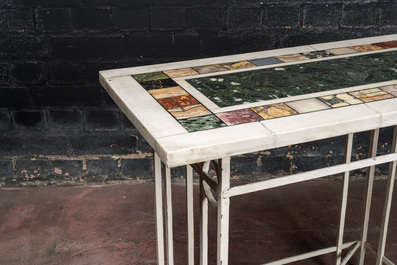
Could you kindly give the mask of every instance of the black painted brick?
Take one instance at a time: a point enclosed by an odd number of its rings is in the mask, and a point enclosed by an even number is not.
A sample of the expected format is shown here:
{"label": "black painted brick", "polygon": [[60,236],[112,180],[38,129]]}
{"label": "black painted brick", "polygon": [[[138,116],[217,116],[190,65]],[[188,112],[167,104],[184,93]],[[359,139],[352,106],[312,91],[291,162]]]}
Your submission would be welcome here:
{"label": "black painted brick", "polygon": [[33,87],[29,88],[29,93],[33,103],[36,106],[97,106],[102,105],[102,92],[103,88],[98,85],[96,86],[75,86]]}
{"label": "black painted brick", "polygon": [[0,64],[0,84],[7,83],[9,82],[9,70],[10,66],[7,64]]}
{"label": "black painted brick", "polygon": [[227,22],[227,26],[229,29],[242,28],[250,28],[248,29],[256,28],[260,28],[262,22],[263,10],[258,8],[250,8],[234,7],[228,10]]}
{"label": "black painted brick", "polygon": [[35,10],[36,19],[37,23],[37,29],[43,31],[49,31],[54,32],[71,30],[73,29],[71,15],[71,8],[48,8],[44,9],[40,8]]}
{"label": "black painted brick", "polygon": [[76,155],[87,154],[127,154],[136,153],[137,141],[137,137],[129,135],[114,135],[113,133],[93,135],[70,136],[71,147],[72,149],[72,154]]}
{"label": "black painted brick", "polygon": [[381,6],[381,25],[385,26],[396,26],[397,24],[397,3],[383,3]]}
{"label": "black painted brick", "polygon": [[46,83],[47,79],[46,65],[43,63],[24,63],[20,64],[15,64],[12,68],[12,73],[13,79],[16,83],[21,84],[42,84]]}
{"label": "black painted brick", "polygon": [[16,129],[21,130],[19,129],[38,130],[42,130],[46,128],[46,121],[44,111],[36,110],[33,110],[29,111],[18,111],[13,113],[14,121],[15,121]]}
{"label": "black painted brick", "polygon": [[72,130],[81,130],[82,128],[82,116],[81,111],[77,110],[52,110],[48,111],[48,128],[51,129]]}
{"label": "black painted brick", "polygon": [[84,63],[86,72],[84,75],[86,76],[86,80],[93,83],[97,84],[99,79],[99,71],[114,69],[121,68],[137,66],[142,66],[142,62],[136,62],[134,58],[130,61],[109,61],[111,62],[101,61],[86,62]]}
{"label": "black painted brick", "polygon": [[218,1],[210,0],[190,0],[192,4],[197,5],[213,6],[224,5],[232,4],[233,0],[216,0]]}
{"label": "black painted brick", "polygon": [[112,23],[111,10],[109,9],[77,9],[75,10],[74,11],[74,25],[76,29],[108,29],[112,28]]}
{"label": "black painted brick", "polygon": [[114,129],[119,129],[119,118],[118,111],[114,110],[89,110],[85,112],[85,115],[86,129],[91,130],[96,130],[111,129],[116,130]]}
{"label": "black painted brick", "polygon": [[6,131],[11,129],[11,121],[10,116],[8,111],[0,111],[0,131]]}
{"label": "black painted brick", "polygon": [[121,121],[121,125],[123,129],[135,129],[134,125],[131,122],[125,115],[126,114],[121,113],[120,115],[121,115],[120,119]]}
{"label": "black painted brick", "polygon": [[186,25],[186,17],[185,8],[181,7],[176,7],[172,8],[168,7],[152,7],[150,10],[151,29],[158,30],[177,30],[184,29]]}
{"label": "black painted brick", "polygon": [[[188,35],[156,34],[151,35],[143,36],[130,36],[128,40],[128,55],[134,57],[174,57],[176,58],[181,57],[185,57],[192,58],[199,57],[200,53],[199,39],[198,35],[192,34]],[[159,43],[162,43],[160,48]]]}
{"label": "black painted brick", "polygon": [[23,178],[27,180],[31,180],[40,179],[48,177],[50,170],[49,161],[47,160],[17,160],[16,163],[16,176],[20,178]]}
{"label": "black painted brick", "polygon": [[230,36],[216,32],[203,32],[200,34],[200,38],[202,53],[203,56],[218,56],[223,55],[232,54],[234,49],[233,40],[232,36]]}
{"label": "black painted brick", "polygon": [[69,6],[67,7],[77,6],[81,5],[81,0],[14,0],[14,3],[17,4],[24,5],[28,7],[37,6],[46,7],[50,7]]}
{"label": "black painted brick", "polygon": [[377,5],[373,4],[353,4],[349,5],[343,5],[342,22],[342,26],[352,27],[369,26],[375,26],[377,19]]}
{"label": "black painted brick", "polygon": [[113,23],[114,27],[124,29],[149,29],[149,8],[143,7],[141,8],[114,8],[113,11]]}
{"label": "black painted brick", "polygon": [[45,135],[23,136],[0,136],[0,156],[23,155],[54,155],[66,155],[68,150],[67,145],[66,137],[62,136],[49,136]]}
{"label": "black painted brick", "polygon": [[263,26],[271,28],[280,28],[287,27],[294,28],[299,27],[300,21],[300,5],[272,5],[268,6],[265,6]]}
{"label": "black painted brick", "polygon": [[200,29],[216,29],[224,27],[225,16],[225,12],[224,8],[213,8],[199,7],[197,8],[190,8],[187,10],[188,16],[188,22],[189,28]]}
{"label": "black painted brick", "polygon": [[32,106],[29,96],[28,89],[23,87],[12,87],[14,88],[6,87],[0,87],[0,108],[10,108],[14,109],[19,108],[28,108]]}
{"label": "black painted brick", "polygon": [[135,178],[139,177],[141,179],[145,179],[152,178],[153,176],[153,172],[152,159],[150,158],[146,158],[142,159],[123,159],[121,163],[121,171],[124,176]]}
{"label": "black painted brick", "polygon": [[147,6],[159,3],[159,0],[132,0],[134,1],[128,0],[83,0],[84,5],[87,6],[93,7],[102,6],[130,6],[128,7],[137,6]]}
{"label": "black painted brick", "polygon": [[48,39],[44,37],[34,36],[26,36],[24,35],[16,37],[11,37],[6,35],[2,36],[0,33],[0,58],[4,58],[8,59],[13,58],[18,59],[41,58],[49,56],[49,43]]}
{"label": "black painted brick", "polygon": [[32,31],[34,28],[34,21],[32,13],[28,10],[5,9],[0,9],[0,27],[2,31],[17,32]]}
{"label": "black painted brick", "polygon": [[118,165],[117,167],[118,162],[117,160],[109,159],[102,159],[98,160],[88,160],[87,163],[87,173],[88,175],[107,176],[112,175],[116,175],[118,171]]}
{"label": "black painted brick", "polygon": [[54,58],[67,59],[78,59],[80,60],[92,58],[98,59],[105,58],[120,58],[125,56],[124,47],[124,40],[122,36],[118,36],[114,37],[110,36],[109,37],[105,36],[96,37],[52,37],[52,44],[53,54]]}
{"label": "black painted brick", "polygon": [[[50,79],[51,83],[59,84],[72,83],[85,83],[87,80],[87,76],[84,63],[59,62],[49,63]],[[95,81],[97,82],[98,77]]]}
{"label": "black painted brick", "polygon": [[11,174],[13,173],[13,169],[12,162],[10,161],[1,161],[0,159],[0,174]]}
{"label": "black painted brick", "polygon": [[312,5],[307,5],[304,10],[304,14],[303,23],[304,26],[329,26],[334,27],[338,26],[341,18],[342,12],[342,4],[314,4]]}
{"label": "black painted brick", "polygon": [[51,174],[57,176],[73,177],[82,175],[83,173],[83,166],[82,161],[76,160],[50,160],[50,162]]}

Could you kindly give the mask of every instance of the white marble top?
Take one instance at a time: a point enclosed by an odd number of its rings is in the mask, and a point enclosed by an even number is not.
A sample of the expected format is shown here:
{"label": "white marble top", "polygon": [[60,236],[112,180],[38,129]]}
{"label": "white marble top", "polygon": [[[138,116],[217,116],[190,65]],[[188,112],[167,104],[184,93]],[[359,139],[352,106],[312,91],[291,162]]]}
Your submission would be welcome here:
{"label": "white marble top", "polygon": [[[397,64],[395,68],[396,79],[374,83],[347,87],[288,97],[270,99],[229,106],[220,106],[212,98],[211,100],[187,81],[192,78],[211,77],[215,78],[219,75],[286,66],[358,56],[393,51],[397,48],[392,48],[369,51],[357,51],[345,54],[340,49],[340,54],[330,57],[286,62],[218,72],[205,73],[192,76],[182,76],[171,78],[188,94],[198,101],[211,115],[221,117],[222,113],[249,109],[250,112],[258,107],[276,104],[283,104],[294,111],[294,115],[287,115],[234,125],[227,124],[217,128],[189,132],[182,124],[186,119],[176,116],[174,109],[166,109],[133,77],[139,74],[212,65],[274,57],[317,51],[329,51],[336,49],[392,41],[397,41],[397,34],[391,35],[312,45],[204,59],[103,71],[100,72],[100,82],[113,99],[150,145],[157,152],[164,163],[172,167],[279,147],[338,136],[397,124],[397,96],[392,93],[397,86]],[[361,91],[374,88],[388,96],[378,100],[359,100]],[[344,106],[326,105],[327,97],[336,95],[360,102]]]}

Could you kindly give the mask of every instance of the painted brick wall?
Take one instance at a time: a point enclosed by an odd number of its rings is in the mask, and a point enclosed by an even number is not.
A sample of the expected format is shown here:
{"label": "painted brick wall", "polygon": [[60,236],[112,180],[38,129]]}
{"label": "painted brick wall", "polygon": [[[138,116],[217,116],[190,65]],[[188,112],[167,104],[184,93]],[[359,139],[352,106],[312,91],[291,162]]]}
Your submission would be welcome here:
{"label": "painted brick wall", "polygon": [[[50,184],[91,182],[106,182],[151,179],[151,149],[104,92],[98,81],[98,71],[108,69],[245,52],[393,33],[397,33],[397,1],[368,0],[364,1],[312,0],[299,1],[243,0],[1,0],[0,5],[0,185]],[[342,160],[343,139],[326,140],[323,149],[317,142],[238,157],[234,159],[233,171],[243,177],[247,172],[270,173],[274,174],[307,169],[313,166],[305,157],[320,166]],[[365,150],[364,141],[359,137],[355,156],[364,156]],[[176,169],[178,176],[184,173],[181,169]],[[390,130],[384,130],[385,135],[390,134]],[[383,146],[387,149],[386,139]]]}

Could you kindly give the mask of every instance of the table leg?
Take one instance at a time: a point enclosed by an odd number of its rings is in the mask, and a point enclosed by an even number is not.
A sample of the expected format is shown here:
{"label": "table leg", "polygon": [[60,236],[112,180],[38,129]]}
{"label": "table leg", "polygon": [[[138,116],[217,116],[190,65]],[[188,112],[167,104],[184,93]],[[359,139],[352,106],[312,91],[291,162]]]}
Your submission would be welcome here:
{"label": "table leg", "polygon": [[171,170],[169,167],[165,166],[165,180],[166,210],[165,212],[166,216],[166,237],[167,255],[168,265],[173,265],[174,263],[173,241],[173,228],[172,207],[172,201],[171,180]]}
{"label": "table leg", "polygon": [[193,170],[190,165],[186,166],[186,188],[187,218],[188,240],[188,265],[194,265],[194,210],[193,189]]}
{"label": "table leg", "polygon": [[217,254],[218,252],[217,261],[217,265],[227,265],[228,263],[229,224],[229,212],[230,198],[227,196],[223,196],[224,192],[230,188],[230,158],[223,158],[218,162],[220,174],[218,172],[218,214],[217,221],[218,219],[217,232]]}
{"label": "table leg", "polygon": [[164,265],[165,258],[164,251],[164,242],[163,219],[163,214],[162,191],[162,163],[159,157],[155,151],[154,154],[154,164],[155,186],[155,200],[156,222],[156,232],[157,254],[157,265]]}
{"label": "table leg", "polygon": [[[393,193],[394,184],[396,173],[397,161],[394,161],[389,164],[388,180],[386,193],[385,198],[385,203],[383,213],[382,223],[380,233],[380,237],[378,245],[378,252],[377,256],[376,265],[381,265],[384,257],[385,252],[385,248],[387,233],[390,214],[392,197]],[[397,125],[394,128],[394,134],[392,148],[391,153],[397,153]]]}
{"label": "table leg", "polygon": [[[344,236],[345,219],[346,215],[347,201],[349,182],[350,171],[348,171],[344,173],[343,180],[343,186],[342,197],[340,217],[339,228],[339,233],[337,242],[336,261],[336,265],[340,265],[342,260],[343,234]],[[352,150],[353,142],[353,133],[351,133],[346,136],[345,159],[345,163],[350,163],[351,161]]]}
{"label": "table leg", "polygon": [[203,183],[204,180],[200,176],[200,212],[200,265],[207,265],[208,263],[208,200],[205,194]]}
{"label": "table leg", "polygon": [[[375,166],[372,166],[367,169],[367,184],[365,194],[365,198],[364,211],[362,229],[361,236],[361,240],[360,253],[358,263],[360,265],[364,265],[365,254],[366,248],[365,250],[365,245],[367,241],[368,228],[369,222],[371,204],[374,178]],[[371,133],[369,157],[376,157],[377,153],[378,142],[379,136],[379,129],[374,129]]]}

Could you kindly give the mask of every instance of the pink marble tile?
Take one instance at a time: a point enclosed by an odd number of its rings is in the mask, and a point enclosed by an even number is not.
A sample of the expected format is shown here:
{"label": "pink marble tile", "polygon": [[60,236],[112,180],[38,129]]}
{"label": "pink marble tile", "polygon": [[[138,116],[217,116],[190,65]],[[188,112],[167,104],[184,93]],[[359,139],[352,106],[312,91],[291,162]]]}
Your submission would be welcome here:
{"label": "pink marble tile", "polygon": [[391,86],[386,86],[380,87],[380,89],[396,97],[397,97],[397,85],[389,85]]}
{"label": "pink marble tile", "polygon": [[260,116],[250,109],[241,109],[243,110],[238,110],[216,114],[220,119],[228,125],[234,125],[252,122],[259,121],[263,120]]}

